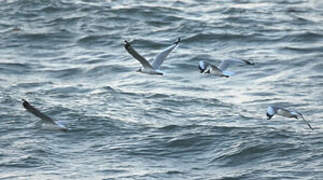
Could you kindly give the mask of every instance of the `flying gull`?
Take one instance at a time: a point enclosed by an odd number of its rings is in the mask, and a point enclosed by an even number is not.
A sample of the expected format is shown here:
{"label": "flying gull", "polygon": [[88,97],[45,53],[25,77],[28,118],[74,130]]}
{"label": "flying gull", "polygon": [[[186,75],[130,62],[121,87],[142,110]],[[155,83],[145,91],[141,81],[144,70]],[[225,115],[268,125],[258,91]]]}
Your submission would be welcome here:
{"label": "flying gull", "polygon": [[308,125],[311,130],[313,130],[313,129],[309,123],[304,117],[301,113],[293,110],[288,110],[280,107],[274,106],[269,106],[267,109],[267,114],[266,112],[267,118],[267,120],[269,120],[276,114],[284,117],[291,118],[299,119],[300,118]]}
{"label": "flying gull", "polygon": [[222,77],[227,77],[227,78],[233,75],[234,73],[235,72],[226,71],[227,68],[232,64],[242,64],[253,65],[255,64],[251,62],[246,60],[236,59],[229,59],[227,60],[223,60],[220,64],[219,66],[214,65],[204,61],[200,61],[198,66],[200,70],[201,73],[205,73],[212,74]]}
{"label": "flying gull", "polygon": [[139,72],[151,74],[160,75],[164,75],[164,74],[160,69],[161,64],[163,63],[166,58],[170,53],[172,51],[179,45],[179,43],[181,40],[179,37],[178,40],[170,46],[157,55],[151,63],[137,52],[131,45],[128,41],[125,40],[125,42],[124,46],[128,53],[131,55],[140,62],[142,66],[138,71]]}
{"label": "flying gull", "polygon": [[54,121],[54,120],[43,113],[41,112],[30,104],[29,102],[24,99],[22,99],[23,103],[23,107],[29,112],[41,119],[44,123],[52,124],[56,126],[61,130],[66,131],[69,129],[67,128],[63,125],[59,123]]}

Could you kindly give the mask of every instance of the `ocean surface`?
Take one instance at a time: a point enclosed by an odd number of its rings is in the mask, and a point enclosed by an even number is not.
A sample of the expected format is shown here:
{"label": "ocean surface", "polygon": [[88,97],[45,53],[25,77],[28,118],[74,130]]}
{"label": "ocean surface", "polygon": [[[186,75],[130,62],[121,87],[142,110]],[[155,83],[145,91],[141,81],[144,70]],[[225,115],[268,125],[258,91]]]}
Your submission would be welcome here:
{"label": "ocean surface", "polygon": [[[0,179],[78,179],[148,180],[153,179],[234,180],[285,179],[318,180],[323,179],[323,2],[316,0],[218,0],[73,0],[0,0]],[[180,46],[170,54],[162,66],[165,76],[151,75],[136,72],[141,65],[123,48],[123,40],[130,40],[135,49],[148,59],[152,59],[155,55],[175,41],[180,36],[182,40]],[[198,64],[200,60],[216,64],[231,58],[239,58],[254,62],[253,66],[233,66],[229,69],[237,73],[233,77],[225,78],[199,73]],[[266,110],[269,105],[277,105],[300,111],[313,126],[313,132],[303,121],[276,116],[270,120],[266,120]],[[69,128],[69,132],[63,132],[41,124],[39,119],[25,110],[22,105],[22,97],[41,111]]]}

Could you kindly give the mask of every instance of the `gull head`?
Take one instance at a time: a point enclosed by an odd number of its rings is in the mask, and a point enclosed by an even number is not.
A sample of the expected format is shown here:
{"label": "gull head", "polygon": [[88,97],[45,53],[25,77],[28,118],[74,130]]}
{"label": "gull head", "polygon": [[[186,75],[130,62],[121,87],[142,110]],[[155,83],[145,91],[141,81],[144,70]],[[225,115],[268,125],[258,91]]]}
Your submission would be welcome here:
{"label": "gull head", "polygon": [[268,113],[266,113],[267,117],[267,120],[269,120],[274,116]]}
{"label": "gull head", "polygon": [[267,114],[266,112],[267,120],[269,120],[273,117],[276,112],[276,110],[271,106],[270,105],[267,109]]}
{"label": "gull head", "polygon": [[289,117],[293,118],[298,119],[298,114],[295,112],[291,112],[291,116]]}
{"label": "gull head", "polygon": [[204,73],[206,70],[206,66],[204,62],[205,61],[200,61],[199,64],[198,69],[199,67],[200,73]]}
{"label": "gull head", "polygon": [[29,105],[31,105],[24,99],[22,99],[23,103],[23,106],[26,107]]}

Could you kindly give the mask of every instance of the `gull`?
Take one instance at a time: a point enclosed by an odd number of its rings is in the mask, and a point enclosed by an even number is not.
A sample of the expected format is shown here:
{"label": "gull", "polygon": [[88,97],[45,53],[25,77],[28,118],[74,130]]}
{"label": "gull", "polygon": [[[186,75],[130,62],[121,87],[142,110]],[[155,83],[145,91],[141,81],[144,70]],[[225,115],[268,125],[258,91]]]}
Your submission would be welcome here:
{"label": "gull", "polygon": [[267,114],[266,112],[267,118],[267,120],[269,120],[276,114],[284,117],[291,118],[299,119],[300,118],[308,125],[311,130],[313,130],[313,129],[309,123],[304,117],[301,113],[294,110],[288,110],[280,107],[274,106],[269,106],[267,109]]}
{"label": "gull", "polygon": [[24,99],[22,99],[23,103],[23,106],[27,111],[41,119],[44,123],[52,124],[56,126],[61,130],[66,131],[69,129],[67,128],[63,125],[59,123],[54,121],[54,120],[43,113],[41,112],[30,104],[29,102]]}
{"label": "gull", "polygon": [[227,68],[232,64],[242,64],[253,65],[255,64],[251,62],[246,60],[236,59],[230,59],[226,60],[223,60],[220,64],[219,66],[214,65],[204,61],[200,61],[199,64],[198,68],[199,68],[201,73],[205,73],[212,74],[222,77],[227,77],[227,78],[233,75],[234,73],[235,72],[226,71]]}
{"label": "gull", "polygon": [[179,45],[179,43],[181,40],[179,37],[178,40],[170,46],[157,55],[151,63],[142,56],[131,46],[129,42],[125,40],[125,42],[124,46],[128,53],[131,55],[140,62],[142,66],[137,72],[159,75],[164,75],[164,71],[163,73],[160,69],[161,64],[163,63],[166,58],[170,53],[172,51]]}

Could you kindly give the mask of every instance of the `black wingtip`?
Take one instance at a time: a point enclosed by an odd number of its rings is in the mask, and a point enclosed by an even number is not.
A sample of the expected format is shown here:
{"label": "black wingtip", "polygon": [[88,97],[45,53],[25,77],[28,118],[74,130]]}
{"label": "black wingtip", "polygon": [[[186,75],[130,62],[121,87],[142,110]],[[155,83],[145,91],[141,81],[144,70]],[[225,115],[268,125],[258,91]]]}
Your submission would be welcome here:
{"label": "black wingtip", "polygon": [[20,99],[24,102],[21,104],[25,107],[29,105],[30,105],[29,102],[24,99]]}
{"label": "black wingtip", "polygon": [[314,130],[314,128],[308,123],[307,122],[308,127],[312,130]]}
{"label": "black wingtip", "polygon": [[179,44],[177,43],[181,42],[181,38],[179,37],[176,42],[173,43],[175,44]]}
{"label": "black wingtip", "polygon": [[130,45],[130,43],[126,40],[124,40],[124,47],[127,49]]}
{"label": "black wingtip", "polygon": [[244,60],[247,65],[255,65],[255,63],[247,60]]}

